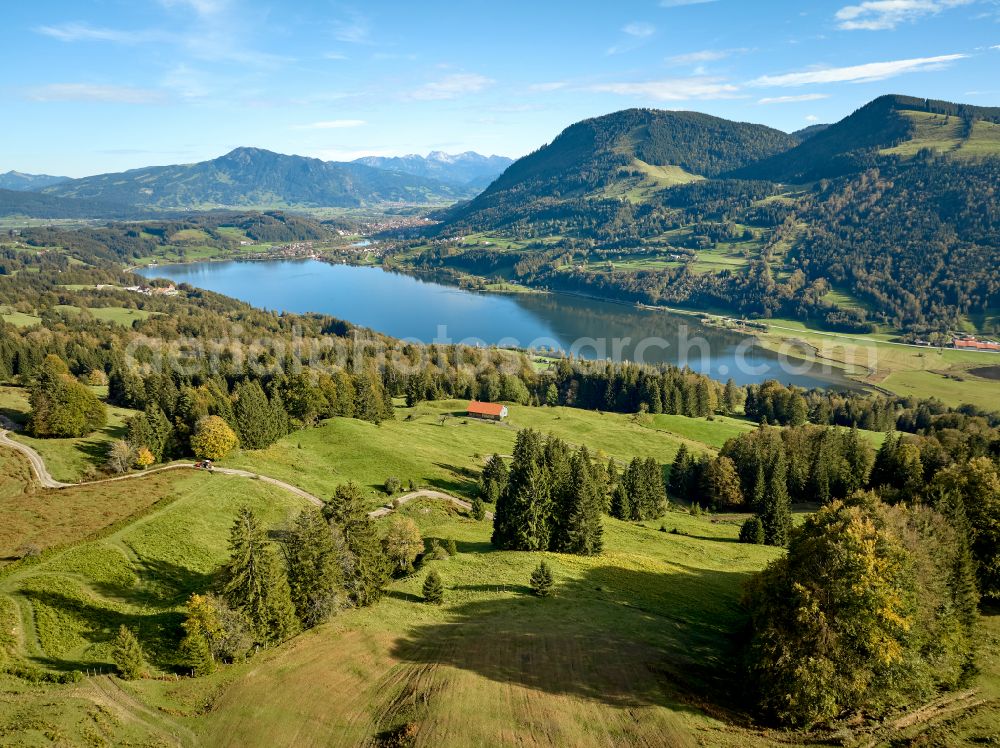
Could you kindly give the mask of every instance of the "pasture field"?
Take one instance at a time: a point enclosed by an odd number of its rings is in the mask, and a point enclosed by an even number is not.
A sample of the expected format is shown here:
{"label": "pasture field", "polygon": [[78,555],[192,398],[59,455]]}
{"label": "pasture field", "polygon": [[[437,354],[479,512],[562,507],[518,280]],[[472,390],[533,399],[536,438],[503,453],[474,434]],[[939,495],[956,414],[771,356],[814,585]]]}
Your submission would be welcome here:
{"label": "pasture field", "polygon": [[668,465],[683,442],[696,451],[709,451],[709,445],[679,433],[652,433],[631,416],[559,407],[535,408],[510,404],[510,419],[501,424],[465,417],[466,400],[424,402],[413,408],[398,408],[395,420],[376,425],[351,419],[334,418],[314,429],[295,432],[265,450],[233,454],[220,465],[256,471],[291,483],[321,497],[331,496],[337,485],[353,479],[367,489],[380,490],[388,476],[465,497],[475,495],[479,468],[492,453],[510,455],[518,429],[530,427],[599,452],[605,461],[610,456],[623,463],[635,456],[652,457]]}
{"label": "pasture field", "polygon": [[884,149],[881,153],[906,156],[914,156],[922,150],[928,149],[962,158],[976,158],[1000,154],[1000,125],[984,120],[974,122],[972,130],[967,138],[964,134],[965,126],[961,117],[917,111],[905,111],[900,113],[913,121],[914,132],[911,139],[892,148]]}
{"label": "pasture field", "polygon": [[[20,456],[0,449],[0,551],[12,554],[15,538],[32,537],[43,554],[0,570],[0,658],[56,672],[79,669],[106,673],[66,685],[32,683],[0,674],[0,744],[142,744],[196,746],[414,745],[743,746],[842,744],[843,736],[801,735],[754,726],[742,718],[734,645],[744,617],[739,603],[744,581],[783,551],[736,542],[743,515],[693,515],[675,508],[656,521],[629,524],[605,517],[604,552],[596,557],[497,551],[489,543],[491,524],[443,502],[417,500],[398,509],[417,523],[426,542],[455,540],[458,555],[428,564],[444,578],[445,600],[441,607],[424,604],[421,589],[428,566],[391,583],[382,601],[370,608],[344,611],[327,624],[203,678],[185,678],[177,652],[183,603],[191,592],[211,588],[214,573],[226,559],[228,530],[237,509],[250,502],[276,528],[307,505],[302,499],[262,481],[200,472],[172,471],[121,482],[53,491],[36,490]],[[732,418],[633,417],[556,408],[511,407],[511,425],[496,425],[453,415],[463,403],[452,400],[399,409],[397,420],[378,426],[340,418],[289,436],[277,447],[230,460],[321,493],[350,478],[372,491],[390,474],[468,495],[483,456],[493,451],[509,453],[517,427],[532,426],[624,459],[650,455],[667,464],[681,443],[706,451],[754,425]],[[1000,616],[984,615],[982,669],[975,683],[986,704],[923,729],[928,744],[973,745],[996,736],[1000,675]],[[109,640],[122,623],[140,630],[153,678],[127,682],[111,676]],[[556,597],[536,599],[526,587],[531,571],[544,557],[556,576]]]}
{"label": "pasture field", "polygon": [[768,332],[755,332],[765,347],[779,351],[798,344],[820,352],[824,359],[841,368],[860,382],[876,385],[900,395],[913,395],[926,398],[937,397],[947,404],[953,406],[969,403],[991,410],[996,410],[1000,401],[1000,382],[977,377],[967,370],[992,365],[995,359],[1000,362],[1000,354],[896,344],[891,342],[892,335],[886,333],[862,334],[830,333],[811,329],[801,321],[777,318],[768,321]]}
{"label": "pasture field", "polygon": [[[159,313],[139,309],[120,307],[88,307],[85,311],[94,318],[127,327],[131,327],[133,322],[144,320]],[[74,313],[80,313],[84,311],[81,307],[70,305],[55,305],[54,309],[65,312]]]}
{"label": "pasture field", "polygon": [[[107,406],[108,422],[104,428],[84,437],[69,439],[36,439],[20,433],[10,437],[31,447],[40,453],[54,479],[66,482],[76,482],[91,474],[104,464],[109,443],[125,436],[125,421],[136,412],[114,406]],[[19,425],[26,424],[29,412],[28,393],[24,388],[0,386],[0,414]]]}
{"label": "pasture field", "polygon": [[[259,508],[268,525],[278,525],[306,503],[284,490],[262,482],[227,476],[184,471],[88,488],[89,503],[79,493],[70,498],[100,537],[44,555],[39,563],[17,566],[0,581],[0,591],[13,597],[22,613],[24,653],[31,662],[56,670],[111,668],[110,640],[122,624],[140,630],[153,672],[176,670],[181,610],[189,594],[211,587],[210,577],[227,558],[227,533],[238,508],[247,503]],[[87,514],[100,511],[100,499],[134,509],[132,521],[105,536],[98,529],[115,527],[115,516]],[[63,501],[63,490],[56,496],[46,491],[48,501]],[[70,528],[62,537],[81,532],[81,528]]]}

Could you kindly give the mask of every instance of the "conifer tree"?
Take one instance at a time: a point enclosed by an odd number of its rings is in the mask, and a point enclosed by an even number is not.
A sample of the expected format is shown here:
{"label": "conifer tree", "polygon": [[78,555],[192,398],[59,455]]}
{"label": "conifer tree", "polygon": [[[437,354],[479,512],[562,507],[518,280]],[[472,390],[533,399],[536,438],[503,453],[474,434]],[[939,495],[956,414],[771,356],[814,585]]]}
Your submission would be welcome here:
{"label": "conifer tree", "polygon": [[535,595],[541,597],[550,597],[553,593],[554,579],[551,569],[546,561],[542,560],[532,573],[529,581],[529,585]]}
{"label": "conifer tree", "polygon": [[471,517],[477,521],[481,521],[485,519],[486,513],[484,502],[477,496],[472,500]]}
{"label": "conifer tree", "polygon": [[255,511],[249,507],[243,507],[239,511],[230,532],[230,560],[224,570],[223,594],[230,605],[245,616],[257,643],[265,645],[281,642],[295,632],[297,623],[286,576],[272,548],[265,529]]}
{"label": "conifer tree", "polygon": [[766,486],[760,516],[763,525],[766,544],[774,546],[783,546],[787,544],[791,528],[791,506],[787,488],[787,467],[784,453],[779,451],[773,459],[768,472]]}
{"label": "conifer tree", "polygon": [[221,629],[221,624],[206,596],[194,594],[189,598],[186,608],[186,617],[182,625],[185,634],[179,646],[183,659],[191,668],[194,676],[202,676],[214,672],[216,661],[211,642],[218,637]]}
{"label": "conifer tree", "polygon": [[756,515],[751,515],[743,524],[740,529],[739,538],[740,542],[744,543],[761,545],[765,543],[765,537],[764,528],[760,518]]}
{"label": "conifer tree", "polygon": [[690,489],[690,474],[689,453],[686,445],[682,444],[678,450],[672,463],[669,475],[669,491],[672,496],[678,499],[687,499]]}
{"label": "conifer tree", "polygon": [[594,479],[588,453],[584,446],[571,459],[570,498],[565,508],[567,515],[561,534],[558,538],[554,550],[581,555],[597,555],[603,550],[603,526],[601,512],[601,501],[597,485]]}
{"label": "conifer tree", "polygon": [[500,548],[515,550],[544,550],[549,547],[552,525],[551,485],[543,463],[543,448],[540,435],[535,430],[525,429],[518,433],[515,444],[512,463],[506,488],[498,499],[494,515],[493,544]]}
{"label": "conifer tree", "polygon": [[500,495],[506,487],[509,476],[509,472],[506,464],[499,454],[493,454],[488,460],[482,472],[480,480],[480,494],[485,502],[496,503]]}
{"label": "conifer tree", "polygon": [[643,462],[637,457],[633,457],[623,474],[621,484],[629,501],[622,503],[622,508],[627,507],[629,511],[628,515],[619,517],[624,520],[641,520],[642,507],[646,502],[646,486],[644,478]]}
{"label": "conifer tree", "polygon": [[644,490],[642,494],[643,501],[641,506],[639,519],[650,519],[662,516],[667,510],[668,504],[665,484],[664,483],[662,469],[658,461],[654,457],[649,457],[644,462],[642,467]]}
{"label": "conifer tree", "polygon": [[623,480],[616,485],[611,497],[610,508],[610,515],[614,518],[625,521],[632,519],[633,509],[631,499],[625,486]]}
{"label": "conifer tree", "polygon": [[246,449],[256,450],[268,447],[287,432],[287,415],[278,403],[272,404],[257,381],[249,380],[239,383],[234,390],[234,401],[233,410],[236,429],[241,445]]}
{"label": "conifer tree", "polygon": [[352,558],[352,574],[346,581],[352,599],[357,606],[366,606],[378,601],[391,575],[391,566],[384,553],[381,542],[373,521],[369,518],[360,488],[352,482],[338,486],[333,497],[323,508],[323,515],[328,521],[337,525],[341,530]]}
{"label": "conifer tree", "polygon": [[439,605],[443,603],[444,591],[443,583],[437,571],[432,569],[425,578],[422,589],[424,599],[427,603]]}
{"label": "conifer tree", "polygon": [[319,510],[306,510],[299,514],[282,536],[282,541],[292,602],[299,620],[305,628],[310,628],[324,621],[346,602],[346,590],[339,549],[334,537],[341,532],[338,526],[327,523]]}
{"label": "conifer tree", "polygon": [[138,639],[132,630],[123,625],[119,629],[113,642],[112,657],[121,677],[127,680],[132,680],[142,677],[146,669],[146,660],[144,651]]}
{"label": "conifer tree", "polygon": [[605,482],[602,492],[602,511],[607,514],[611,514],[612,498],[620,479],[618,468],[614,458],[609,458],[604,473]]}

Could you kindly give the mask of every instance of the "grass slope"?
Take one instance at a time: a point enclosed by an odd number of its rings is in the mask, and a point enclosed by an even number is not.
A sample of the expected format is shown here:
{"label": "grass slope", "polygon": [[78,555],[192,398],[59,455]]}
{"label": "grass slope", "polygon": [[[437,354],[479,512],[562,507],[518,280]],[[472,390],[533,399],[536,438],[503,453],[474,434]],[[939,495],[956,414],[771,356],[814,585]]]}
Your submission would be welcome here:
{"label": "grass slope", "polygon": [[389,476],[465,496],[474,494],[478,472],[484,459],[494,452],[510,455],[518,428],[531,427],[601,452],[624,462],[636,455],[669,464],[682,442],[696,450],[705,451],[710,447],[681,434],[661,433],[655,435],[627,415],[586,411],[569,408],[535,408],[511,405],[509,421],[501,425],[465,417],[466,401],[435,401],[397,410],[397,419],[377,425],[351,419],[331,419],[320,427],[291,434],[266,450],[236,454],[222,464],[255,471],[284,480],[319,496],[331,496],[337,485],[353,479],[368,489],[379,489]]}
{"label": "grass slope", "polygon": [[[92,473],[104,464],[108,447],[112,441],[123,438],[125,434],[124,424],[136,411],[108,405],[108,422],[104,428],[84,437],[69,439],[36,439],[23,434],[11,436],[41,453],[53,478],[66,482],[77,482]],[[0,413],[17,424],[26,424],[30,409],[27,392],[24,388],[12,387],[0,387]]]}
{"label": "grass slope", "polygon": [[[131,495],[145,493],[152,501],[169,499],[150,513],[140,511],[136,520],[109,535],[46,555],[40,563],[16,568],[0,583],[0,591],[17,600],[25,627],[24,638],[27,657],[36,664],[58,670],[92,668],[110,669],[110,640],[122,623],[141,632],[153,669],[172,670],[176,665],[181,606],[190,594],[210,587],[210,575],[226,560],[228,531],[238,507],[248,503],[259,508],[267,524],[278,525],[305,503],[282,489],[257,481],[203,473],[186,473],[152,478],[148,482],[114,483],[102,485],[98,500],[92,491],[89,512],[100,512],[95,503],[119,503],[141,509],[151,505]],[[110,524],[114,516],[99,515],[86,518],[92,528]],[[58,495],[48,492],[50,502]]]}

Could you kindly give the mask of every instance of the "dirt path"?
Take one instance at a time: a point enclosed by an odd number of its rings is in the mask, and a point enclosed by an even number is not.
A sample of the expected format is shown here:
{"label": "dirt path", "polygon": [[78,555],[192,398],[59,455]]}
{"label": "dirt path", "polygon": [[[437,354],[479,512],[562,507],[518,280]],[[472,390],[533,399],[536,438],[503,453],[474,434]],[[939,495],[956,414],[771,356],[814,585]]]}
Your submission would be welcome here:
{"label": "dirt path", "polygon": [[[49,472],[41,455],[31,447],[10,438],[8,430],[0,430],[0,446],[10,447],[26,456],[42,487],[53,489],[64,489],[79,486],[85,486],[139,478],[163,471],[181,469],[198,469],[194,463],[178,463],[115,477],[73,484],[56,481]],[[213,467],[211,472],[226,475],[257,480],[279,487],[304,499],[315,506],[322,507],[325,502],[320,498],[294,485],[269,476],[240,469],[217,467]],[[448,501],[465,510],[471,510],[472,506],[469,502],[439,491],[431,490],[419,490],[404,495],[394,500],[394,505],[401,505],[418,498],[427,498]],[[383,506],[369,513],[370,518],[384,517],[394,511],[394,506]]]}
{"label": "dirt path", "polygon": [[9,447],[25,455],[29,462],[41,485],[46,488],[51,488],[55,489],[67,487],[69,484],[62,483],[54,480],[44,463],[44,461],[38,453],[33,449],[9,438],[7,429],[0,431],[0,445]]}
{"label": "dirt path", "polygon": [[[425,489],[411,492],[399,497],[393,499],[393,506],[384,506],[369,513],[369,517],[373,518],[377,518],[385,516],[393,512],[395,506],[399,506],[417,499],[424,498],[437,499],[450,502],[458,507],[471,512],[472,507],[471,503],[448,494],[434,490]],[[492,519],[492,513],[488,512],[486,514],[487,519]]]}

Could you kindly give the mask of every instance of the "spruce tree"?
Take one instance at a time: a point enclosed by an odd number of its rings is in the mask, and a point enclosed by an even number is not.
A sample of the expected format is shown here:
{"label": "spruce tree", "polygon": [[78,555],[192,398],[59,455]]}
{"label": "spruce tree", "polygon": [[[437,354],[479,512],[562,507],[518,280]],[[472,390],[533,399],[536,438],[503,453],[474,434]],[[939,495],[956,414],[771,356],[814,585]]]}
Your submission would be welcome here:
{"label": "spruce tree", "polygon": [[230,532],[230,560],[224,570],[223,594],[231,607],[245,615],[257,644],[267,645],[284,641],[296,631],[297,623],[286,576],[272,548],[265,529],[255,511],[249,507],[243,507],[239,511]]}
{"label": "spruce tree", "polygon": [[391,576],[391,566],[383,551],[382,544],[374,523],[368,515],[360,488],[353,481],[337,487],[334,497],[323,507],[323,515],[328,521],[337,525],[343,534],[352,559],[352,574],[346,581],[353,602],[359,606],[367,606],[377,601]]}
{"label": "spruce tree", "polygon": [[650,519],[662,516],[667,511],[668,503],[661,465],[655,458],[649,457],[644,462],[642,467],[644,488],[643,495],[643,501],[639,519]]}
{"label": "spruce tree", "polygon": [[551,489],[550,482],[543,463],[543,449],[540,435],[535,430],[525,429],[518,433],[515,444],[512,463],[506,488],[498,499],[494,515],[493,544],[499,548],[514,550],[546,550],[549,546],[552,524]]}
{"label": "spruce tree", "polygon": [[338,545],[335,541],[335,535],[340,533],[340,528],[325,521],[319,510],[306,510],[299,514],[282,537],[282,545],[285,555],[291,598],[298,618],[305,628],[310,628],[324,621],[346,602],[346,588]]}
{"label": "spruce tree", "polygon": [[623,503],[623,507],[629,509],[628,514],[619,518],[626,520],[641,520],[643,508],[647,502],[646,492],[647,488],[643,463],[638,457],[634,457],[630,462],[622,477],[621,484],[629,501]]}
{"label": "spruce tree", "polygon": [[474,520],[479,521],[485,520],[486,512],[484,502],[478,496],[473,499],[471,509],[471,515]]}
{"label": "spruce tree", "polygon": [[422,590],[424,599],[427,603],[439,605],[443,603],[444,593],[443,583],[436,570],[431,570],[426,577],[424,581]]}
{"label": "spruce tree", "polygon": [[506,463],[498,454],[493,454],[488,460],[482,472],[480,480],[480,494],[485,502],[496,503],[507,484],[509,473]]}
{"label": "spruce tree", "polygon": [[632,504],[626,488],[623,482],[619,482],[612,493],[610,505],[610,515],[615,518],[621,520],[626,521],[631,519],[633,512]]}
{"label": "spruce tree", "polygon": [[678,450],[672,463],[669,475],[669,491],[672,496],[678,499],[687,499],[690,487],[689,460],[688,462],[689,453],[686,445],[682,444]]}
{"label": "spruce tree", "polygon": [[773,459],[768,472],[765,492],[760,517],[763,525],[766,544],[774,546],[783,546],[787,544],[791,529],[791,506],[787,488],[787,464],[783,451],[779,451]]}
{"label": "spruce tree", "polygon": [[532,573],[529,581],[529,585],[535,595],[541,597],[548,597],[553,594],[554,580],[551,568],[543,559]]}
{"label": "spruce tree", "polygon": [[756,515],[751,515],[743,524],[740,530],[739,537],[740,543],[756,544],[760,545],[765,543],[765,537],[764,528],[760,518]]}
{"label": "spruce tree", "polygon": [[146,668],[146,658],[142,647],[134,632],[122,624],[113,642],[112,657],[121,677],[127,680],[132,680],[142,677]]}
{"label": "spruce tree", "polygon": [[287,432],[287,416],[279,404],[272,405],[258,382],[251,380],[239,383],[234,390],[234,400],[233,411],[237,434],[243,447],[250,450],[262,449],[271,445]]}
{"label": "spruce tree", "polygon": [[570,499],[566,507],[568,515],[562,524],[563,530],[554,550],[581,555],[598,555],[603,549],[603,528],[599,490],[593,476],[588,454],[584,446],[573,457],[571,462]]}

